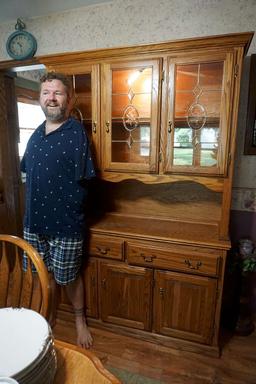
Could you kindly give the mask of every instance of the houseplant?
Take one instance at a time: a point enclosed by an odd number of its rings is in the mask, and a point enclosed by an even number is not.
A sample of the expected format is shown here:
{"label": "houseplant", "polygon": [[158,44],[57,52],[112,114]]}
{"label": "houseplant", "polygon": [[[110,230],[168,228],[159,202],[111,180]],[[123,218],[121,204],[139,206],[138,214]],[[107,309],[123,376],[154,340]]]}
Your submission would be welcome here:
{"label": "houseplant", "polygon": [[238,320],[236,326],[236,333],[240,335],[246,336],[252,333],[255,328],[253,316],[253,302],[254,298],[253,294],[255,282],[256,268],[256,258],[255,247],[253,243],[250,239],[241,239],[239,242],[239,251],[238,260],[241,278],[240,289],[239,312]]}

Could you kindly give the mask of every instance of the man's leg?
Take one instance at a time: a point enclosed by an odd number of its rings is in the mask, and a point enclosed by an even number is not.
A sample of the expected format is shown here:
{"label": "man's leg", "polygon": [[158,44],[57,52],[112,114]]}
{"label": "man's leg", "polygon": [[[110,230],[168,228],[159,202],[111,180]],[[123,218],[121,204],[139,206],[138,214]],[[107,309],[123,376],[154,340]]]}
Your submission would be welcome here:
{"label": "man's leg", "polygon": [[52,294],[50,306],[50,309],[49,322],[52,329],[55,326],[56,322],[57,309],[58,301],[58,287],[56,282],[52,273],[49,273],[50,283],[51,290]]}
{"label": "man's leg", "polygon": [[80,275],[77,279],[71,283],[65,286],[68,297],[72,304],[74,309],[76,325],[77,335],[77,344],[84,348],[89,348],[92,346],[93,340],[89,329],[86,323],[85,311],[84,304],[84,288],[82,279]]}

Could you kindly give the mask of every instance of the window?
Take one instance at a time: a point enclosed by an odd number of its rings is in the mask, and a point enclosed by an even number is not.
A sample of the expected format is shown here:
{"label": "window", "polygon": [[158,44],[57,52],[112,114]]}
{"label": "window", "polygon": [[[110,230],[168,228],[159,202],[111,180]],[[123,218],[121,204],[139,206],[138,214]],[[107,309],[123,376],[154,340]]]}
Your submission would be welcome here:
{"label": "window", "polygon": [[26,148],[27,143],[30,137],[34,131],[45,119],[44,113],[39,105],[29,104],[21,102],[17,102],[18,110],[19,128],[20,132],[19,153],[19,157],[22,158]]}

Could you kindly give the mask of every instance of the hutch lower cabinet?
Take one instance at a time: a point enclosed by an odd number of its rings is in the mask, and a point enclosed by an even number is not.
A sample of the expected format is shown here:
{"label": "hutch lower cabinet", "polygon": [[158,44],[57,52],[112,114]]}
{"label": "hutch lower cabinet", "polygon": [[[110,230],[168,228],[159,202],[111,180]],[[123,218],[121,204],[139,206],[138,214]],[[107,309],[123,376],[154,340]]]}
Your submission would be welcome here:
{"label": "hutch lower cabinet", "polygon": [[[117,215],[108,215],[104,219],[104,226],[102,220],[92,227],[89,242],[89,260],[84,269],[84,278],[87,316],[90,324],[159,343],[184,349],[212,354],[218,354],[218,337],[223,279],[226,255],[225,242],[222,242],[222,249],[219,243],[213,244],[213,239],[207,239],[207,230],[198,224],[198,242],[184,242],[185,228],[176,223],[176,240],[172,241],[167,237],[163,239],[163,226],[171,233],[172,229],[165,220],[159,220],[155,229],[144,219],[132,219],[125,220]],[[72,309],[64,295],[59,308],[59,317],[72,320]],[[138,232],[145,231],[148,225],[156,232],[147,238],[129,231],[132,226],[132,221],[141,226]]]}
{"label": "hutch lower cabinet", "polygon": [[[147,45],[66,54],[39,58],[48,69],[65,73],[72,78],[74,89],[74,104],[71,114],[83,123],[90,139],[98,176],[90,186],[87,214],[89,221],[89,232],[86,239],[87,255],[83,273],[85,284],[85,302],[89,324],[165,345],[193,351],[215,354],[219,353],[218,341],[226,256],[230,247],[229,232],[229,221],[240,85],[243,60],[254,34],[243,33],[199,38]],[[63,294],[58,313],[64,319],[72,318],[72,310]]]}

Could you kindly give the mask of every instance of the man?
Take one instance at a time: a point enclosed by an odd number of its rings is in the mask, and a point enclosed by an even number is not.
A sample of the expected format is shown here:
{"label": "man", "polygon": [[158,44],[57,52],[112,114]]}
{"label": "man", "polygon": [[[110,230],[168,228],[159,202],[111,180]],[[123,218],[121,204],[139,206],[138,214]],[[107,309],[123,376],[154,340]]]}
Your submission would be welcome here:
{"label": "man", "polygon": [[[56,289],[57,285],[65,286],[67,295],[73,306],[76,320],[77,340],[78,345],[88,349],[92,344],[92,337],[87,325],[84,310],[84,296],[83,281],[80,275],[83,247],[83,234],[85,229],[84,206],[86,195],[85,181],[95,176],[94,169],[87,136],[82,125],[74,119],[68,117],[71,105],[72,89],[69,79],[58,73],[48,73],[41,78],[40,104],[46,119],[35,131],[29,140],[21,165],[21,170],[26,173],[26,206],[24,220],[24,238],[37,249],[52,276],[52,283],[55,302],[52,306],[56,308]],[[50,322],[53,326],[55,316],[54,311]]]}

